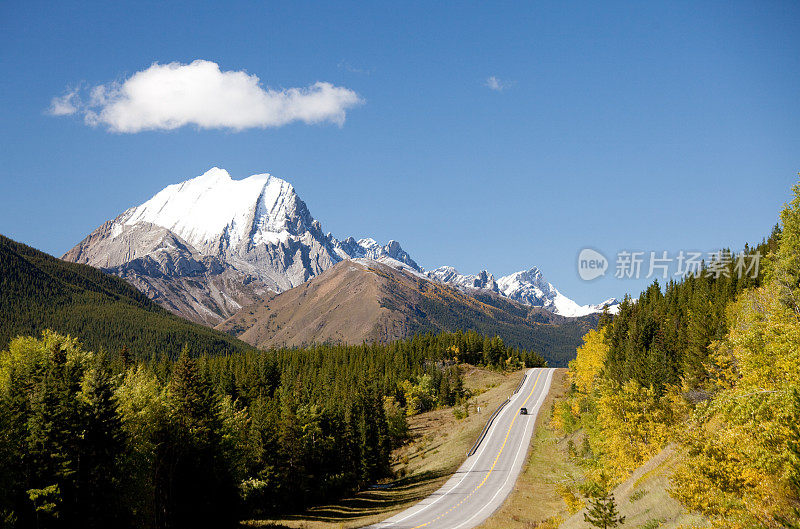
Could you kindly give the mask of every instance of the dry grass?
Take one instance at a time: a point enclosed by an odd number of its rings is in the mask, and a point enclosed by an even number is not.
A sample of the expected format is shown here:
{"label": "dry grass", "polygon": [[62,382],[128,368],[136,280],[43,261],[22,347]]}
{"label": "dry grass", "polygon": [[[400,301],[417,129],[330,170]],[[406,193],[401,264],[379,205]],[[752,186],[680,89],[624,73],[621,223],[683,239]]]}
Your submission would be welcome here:
{"label": "dry grass", "polygon": [[556,490],[560,483],[572,480],[573,476],[579,475],[579,469],[568,460],[566,448],[567,441],[548,428],[551,404],[554,400],[563,397],[566,389],[565,376],[567,371],[559,368],[554,375],[550,392],[543,404],[537,419],[531,446],[526,463],[514,489],[500,509],[481,525],[479,529],[529,529],[537,527],[556,527],[563,518],[568,515],[565,504]]}
{"label": "dry grass", "polygon": [[[570,439],[578,445],[581,433],[577,432],[571,435],[565,436],[548,428],[551,402],[564,396],[566,389],[566,370],[557,370],[551,389],[538,418],[534,436],[526,465],[512,493],[500,509],[478,529],[526,529],[556,527],[564,529],[591,528],[583,519],[583,510],[571,516],[564,501],[558,493],[558,485],[582,481],[583,471],[568,456],[568,444]],[[627,517],[623,527],[673,528],[706,525],[702,517],[690,514],[668,493],[671,474],[682,455],[672,447],[668,447],[633,472],[631,476],[613,491],[620,513]]]}
{"label": "dry grass", "polygon": [[466,453],[479,434],[492,411],[511,394],[523,376],[523,371],[507,374],[482,369],[467,365],[464,369],[465,387],[475,395],[469,402],[469,416],[460,420],[456,419],[452,408],[443,408],[408,418],[412,440],[393,452],[393,470],[399,478],[331,504],[312,508],[303,513],[264,520],[252,520],[244,523],[248,526],[317,529],[346,529],[360,527],[381,521],[413,505],[441,487],[466,458]]}
{"label": "dry grass", "polygon": [[[620,514],[626,516],[625,526],[672,529],[680,527],[705,526],[707,522],[701,516],[687,513],[680,503],[669,495],[670,477],[682,454],[672,446],[669,446],[633,472],[631,476],[613,491]],[[561,527],[565,529],[592,527],[583,520],[583,510],[567,520]]]}

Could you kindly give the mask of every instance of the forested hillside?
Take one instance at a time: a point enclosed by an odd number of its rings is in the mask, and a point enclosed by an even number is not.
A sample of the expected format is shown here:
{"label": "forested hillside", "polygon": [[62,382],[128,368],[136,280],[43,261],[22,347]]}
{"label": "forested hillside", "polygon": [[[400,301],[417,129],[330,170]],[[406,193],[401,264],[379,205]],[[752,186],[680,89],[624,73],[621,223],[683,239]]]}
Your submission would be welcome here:
{"label": "forested hillside", "polygon": [[539,355],[506,346],[500,338],[468,333],[425,335],[387,345],[321,345],[308,349],[239,352],[226,355],[202,354],[193,358],[187,349],[176,362],[163,355],[152,361],[139,361],[89,352],[78,341],[46,330],[40,338],[18,337],[0,355],[0,518],[4,527],[156,528],[233,526],[241,517],[294,510],[343,495],[389,476],[389,451],[407,437],[406,417],[441,406],[454,405],[471,396],[464,388],[459,363],[467,361],[499,369],[545,365]]}
{"label": "forested hillside", "polygon": [[564,488],[564,498],[577,508],[583,496],[596,496],[600,490],[620,482],[669,443],[676,443],[682,456],[672,476],[670,492],[689,511],[704,515],[714,527],[798,527],[800,515],[800,309],[800,183],[794,187],[794,197],[780,215],[780,225],[758,247],[744,249],[745,256],[761,253],[760,272],[754,279],[750,271],[739,277],[740,260],[735,255],[706,263],[700,273],[662,287],[655,283],[634,302],[625,300],[617,317],[601,319],[599,330],[588,333],[568,373],[573,387],[568,399],[554,410],[554,425],[567,432],[583,432],[582,443],[571,453],[585,470],[585,478]]}
{"label": "forested hillside", "polygon": [[87,347],[116,354],[125,348],[129,355],[140,357],[166,355],[176,359],[185,344],[194,353],[207,352],[221,354],[247,350],[250,346],[230,336],[172,315],[151,301],[143,294],[122,280],[89,266],[65,262],[0,235],[0,347],[5,347],[12,338],[19,335],[38,335],[43,329],[51,329],[61,333],[79,337]]}
{"label": "forested hillside", "polygon": [[578,318],[568,318],[554,314],[542,308],[524,305],[485,290],[474,289],[463,292],[451,286],[438,283],[375,261],[343,261],[305,283],[283,293],[269,297],[263,302],[246,307],[217,327],[261,348],[304,345],[323,342],[358,344],[366,341],[385,343],[427,332],[475,331],[490,336],[499,335],[509,344],[541,353],[551,366],[566,366],[584,334],[596,325],[597,314]]}

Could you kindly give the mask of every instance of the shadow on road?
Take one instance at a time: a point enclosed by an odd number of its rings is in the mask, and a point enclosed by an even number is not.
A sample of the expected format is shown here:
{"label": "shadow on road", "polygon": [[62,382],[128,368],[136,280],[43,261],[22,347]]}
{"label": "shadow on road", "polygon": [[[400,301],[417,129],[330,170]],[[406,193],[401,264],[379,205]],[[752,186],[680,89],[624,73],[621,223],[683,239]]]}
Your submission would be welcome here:
{"label": "shadow on road", "polygon": [[444,472],[434,472],[430,471],[393,481],[379,488],[373,488],[360,492],[349,498],[343,499],[334,504],[324,505],[311,508],[302,513],[282,516],[283,520],[296,520],[334,522],[375,515],[394,510],[411,503],[417,502],[431,495],[430,487],[441,485],[435,483],[451,474]]}

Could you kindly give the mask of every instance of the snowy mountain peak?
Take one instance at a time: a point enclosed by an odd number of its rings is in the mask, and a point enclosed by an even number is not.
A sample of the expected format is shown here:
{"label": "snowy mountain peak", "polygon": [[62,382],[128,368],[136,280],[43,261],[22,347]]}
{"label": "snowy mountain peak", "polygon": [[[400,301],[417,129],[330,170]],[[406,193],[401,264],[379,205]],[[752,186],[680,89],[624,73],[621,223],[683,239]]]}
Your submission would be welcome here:
{"label": "snowy mountain peak", "polygon": [[408,253],[404,251],[398,242],[390,239],[389,243],[383,246],[378,243],[372,238],[363,238],[356,241],[353,237],[349,237],[341,241],[334,239],[332,241],[337,254],[343,259],[361,259],[365,258],[379,261],[386,259],[392,259],[401,263],[409,267],[416,272],[422,272],[421,267],[412,259]]}
{"label": "snowy mountain peak", "polygon": [[[315,220],[290,183],[267,173],[259,174],[236,180],[224,169],[215,167],[198,176],[166,187],[141,205],[131,208],[99,228],[66,254],[65,258],[121,273],[134,268],[141,277],[157,269],[162,276],[182,277],[185,270],[193,270],[193,275],[201,274],[202,266],[185,267],[184,262],[207,262],[210,271],[233,270],[248,282],[257,281],[266,289],[279,292],[299,285],[344,259],[364,257],[375,259],[392,259],[416,271],[422,270],[395,240],[383,247],[373,239],[366,238],[359,241],[349,238],[342,242],[323,232],[320,222]],[[153,285],[151,279],[140,279],[142,284]],[[209,304],[229,303],[224,298]]]}
{"label": "snowy mountain peak", "polygon": [[605,307],[608,306],[610,314],[615,314],[618,312],[621,301],[616,298],[612,297],[600,303],[594,305],[590,305],[591,308],[595,309],[596,312],[603,312]]}
{"label": "snowy mountain peak", "polygon": [[[278,290],[296,286],[341,260],[350,258],[393,259],[417,271],[422,270],[395,240],[383,246],[370,237],[356,241],[351,237],[341,241],[323,233],[321,224],[315,220],[290,183],[267,173],[254,175],[235,181],[226,170],[215,167],[197,177],[167,187],[143,204],[127,211],[115,223],[114,236],[121,234],[125,228],[146,223],[166,229],[183,239],[203,255],[227,255],[224,259],[229,262],[242,261],[256,265],[253,272],[258,277],[264,276],[262,263],[290,277],[288,283],[272,276]],[[297,253],[301,245],[310,249],[308,256]]]}
{"label": "snowy mountain peak", "polygon": [[614,313],[619,302],[613,299],[608,300],[598,305],[580,305],[557,290],[551,283],[547,282],[539,268],[534,267],[527,270],[518,272],[503,277],[498,280],[499,289],[506,297],[522,303],[534,306],[541,306],[563,316],[577,317],[603,311],[603,307],[607,302],[610,311]]}
{"label": "snowy mountain peak", "polygon": [[498,284],[492,274],[484,270],[475,275],[467,275],[461,274],[454,268],[450,266],[443,266],[425,273],[428,277],[437,281],[462,287],[490,290],[495,292],[499,292]]}
{"label": "snowy mountain peak", "polygon": [[210,169],[201,175],[194,178],[178,184],[178,186],[195,183],[193,184],[206,183],[212,184],[233,180],[227,170],[215,166]]}
{"label": "snowy mountain peak", "polygon": [[476,277],[474,281],[474,287],[499,292],[498,284],[495,279],[493,275],[486,270],[482,270]]}
{"label": "snowy mountain peak", "polygon": [[483,270],[476,275],[470,275],[460,274],[453,266],[443,266],[426,272],[428,278],[462,288],[484,289],[494,291],[505,297],[526,305],[541,307],[560,315],[571,317],[583,316],[602,311],[605,304],[609,304],[610,311],[614,313],[618,304],[617,300],[611,299],[597,305],[580,305],[560,293],[553,285],[546,281],[541,271],[535,267],[508,275],[496,280],[488,271]]}
{"label": "snowy mountain peak", "polygon": [[521,280],[533,282],[536,281],[543,281],[543,274],[537,267],[533,267],[527,270],[518,272],[513,275],[517,276]]}
{"label": "snowy mountain peak", "polygon": [[581,306],[559,293],[536,267],[497,279],[485,269],[475,275],[460,274],[454,267],[441,267],[426,273],[394,239],[383,245],[371,238],[338,240],[329,233],[325,234],[319,221],[315,220],[290,183],[265,172],[235,181],[225,169],[213,167],[201,175],[166,187],[141,205],[129,209],[112,221],[107,221],[64,255],[64,259],[92,265],[124,277],[169,308],[197,321],[217,322],[266,291],[281,292],[301,284],[345,259],[372,259],[417,276],[464,288],[489,290],[524,304],[542,307],[562,315],[577,316],[602,311],[602,305]]}
{"label": "snowy mountain peak", "polygon": [[242,243],[251,244],[284,242],[292,235],[297,236],[308,230],[313,221],[305,205],[297,196],[290,183],[267,174],[256,174],[241,180],[233,180],[227,171],[215,167],[199,176],[181,183],[168,186],[143,204],[124,212],[120,225],[130,226],[145,222],[167,229],[181,237],[203,253],[211,253],[220,246],[234,247]]}
{"label": "snowy mountain peak", "polygon": [[554,298],[558,292],[553,285],[547,282],[538,268],[534,267],[526,271],[521,271],[502,277],[497,281],[500,289],[506,296],[521,302],[534,306],[539,305],[542,300]]}
{"label": "snowy mountain peak", "polygon": [[498,280],[502,288],[506,289],[513,288],[519,285],[535,285],[544,290],[549,290],[552,286],[545,280],[541,271],[536,267],[529,268],[531,269],[516,272],[507,276],[503,276]]}

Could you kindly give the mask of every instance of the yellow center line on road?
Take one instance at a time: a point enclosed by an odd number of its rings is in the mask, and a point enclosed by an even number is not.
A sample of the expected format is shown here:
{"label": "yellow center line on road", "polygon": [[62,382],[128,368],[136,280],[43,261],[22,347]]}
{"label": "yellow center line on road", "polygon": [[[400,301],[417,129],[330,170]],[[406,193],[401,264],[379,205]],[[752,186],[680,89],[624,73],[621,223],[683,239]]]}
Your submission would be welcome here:
{"label": "yellow center line on road", "polygon": [[[433,523],[447,515],[465,502],[484,485],[494,470],[497,463],[505,447],[516,420],[519,415],[517,412],[513,418],[499,451],[497,454],[491,467],[482,481],[466,496],[459,502],[451,507],[450,509],[431,520],[423,524],[414,527],[411,529],[420,529]],[[530,392],[525,399],[521,407],[525,407],[528,401],[533,394],[538,384],[542,371],[540,370],[537,375],[535,382]]]}

